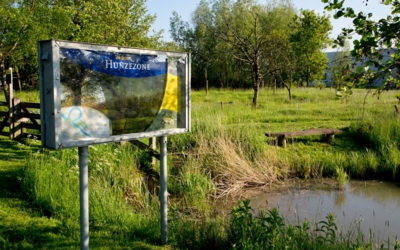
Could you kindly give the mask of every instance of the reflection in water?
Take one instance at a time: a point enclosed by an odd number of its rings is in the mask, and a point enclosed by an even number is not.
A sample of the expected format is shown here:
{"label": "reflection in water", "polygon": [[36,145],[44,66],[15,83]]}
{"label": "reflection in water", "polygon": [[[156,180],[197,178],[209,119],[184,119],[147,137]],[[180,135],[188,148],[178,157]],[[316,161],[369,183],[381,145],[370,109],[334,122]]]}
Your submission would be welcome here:
{"label": "reflection in water", "polygon": [[343,191],[339,192],[335,192],[334,199],[335,208],[341,210],[345,204],[347,199],[346,193]]}
{"label": "reflection in water", "polygon": [[336,215],[336,222],[338,229],[345,233],[355,229],[359,226],[365,236],[366,241],[370,236],[370,228],[375,241],[386,240],[395,236],[400,237],[400,188],[398,184],[375,181],[350,181],[343,191],[338,190],[334,184],[327,182],[323,184],[309,181],[307,182],[299,182],[291,186],[272,190],[254,195],[250,196],[251,204],[257,215],[259,209],[267,210],[277,206],[281,214],[288,222],[296,224],[306,219],[314,223],[324,220],[328,213],[332,213]]}

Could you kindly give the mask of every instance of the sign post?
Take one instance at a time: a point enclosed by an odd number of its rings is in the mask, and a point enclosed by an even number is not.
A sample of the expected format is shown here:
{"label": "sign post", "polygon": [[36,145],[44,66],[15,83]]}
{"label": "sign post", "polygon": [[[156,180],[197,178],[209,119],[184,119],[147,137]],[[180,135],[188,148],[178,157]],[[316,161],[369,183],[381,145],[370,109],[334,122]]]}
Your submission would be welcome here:
{"label": "sign post", "polygon": [[89,250],[89,195],[88,172],[88,146],[83,147],[79,147],[78,152],[79,150],[79,167],[80,189],[80,235],[81,243],[80,241],[81,250]]}
{"label": "sign post", "polygon": [[160,192],[159,196],[160,200],[161,225],[161,240],[164,245],[167,241],[167,206],[168,202],[167,199],[168,195],[167,188],[167,136],[162,136],[160,139]]}

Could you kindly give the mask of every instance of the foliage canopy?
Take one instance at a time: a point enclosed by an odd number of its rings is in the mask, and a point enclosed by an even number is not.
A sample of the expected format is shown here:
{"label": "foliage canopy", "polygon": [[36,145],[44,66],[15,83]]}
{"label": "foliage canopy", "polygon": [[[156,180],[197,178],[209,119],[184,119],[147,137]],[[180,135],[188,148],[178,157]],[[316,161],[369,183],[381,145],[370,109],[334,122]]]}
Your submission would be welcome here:
{"label": "foliage canopy", "polygon": [[351,39],[354,34],[361,36],[353,41],[354,47],[350,54],[354,59],[353,68],[357,67],[356,71],[352,73],[352,77],[358,84],[363,86],[371,84],[382,78],[387,89],[393,87],[399,86],[398,73],[397,69],[400,64],[399,44],[400,10],[400,2],[396,0],[383,0],[382,4],[391,6],[391,13],[385,18],[377,20],[373,19],[373,13],[356,12],[353,8],[345,7],[345,0],[340,1],[336,0],[321,0],[328,5],[324,6],[327,11],[335,11],[334,18],[349,18],[353,20],[354,27],[350,28],[343,28],[341,33],[335,41],[335,46],[344,46],[346,39]]}

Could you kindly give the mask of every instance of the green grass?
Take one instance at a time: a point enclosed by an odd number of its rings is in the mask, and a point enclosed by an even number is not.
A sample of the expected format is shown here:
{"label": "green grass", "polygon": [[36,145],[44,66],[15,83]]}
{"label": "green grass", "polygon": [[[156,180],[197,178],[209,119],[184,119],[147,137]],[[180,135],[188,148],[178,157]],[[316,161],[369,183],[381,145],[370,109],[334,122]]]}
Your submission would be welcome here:
{"label": "green grass", "polygon": [[35,150],[39,149],[37,144],[29,146],[15,141],[11,141],[4,137],[0,137],[0,143],[1,147],[0,156],[0,249],[34,249],[38,246],[47,246],[51,248],[57,246],[63,242],[70,242],[67,238],[57,234],[57,229],[60,222],[54,219],[50,219],[42,216],[36,211],[30,207],[28,202],[26,202],[24,193],[22,192],[20,183],[23,175],[22,169],[25,164],[25,157]]}
{"label": "green grass", "polygon": [[[375,175],[383,179],[398,180],[400,137],[398,117],[394,115],[395,91],[384,92],[379,100],[371,96],[364,101],[366,90],[355,90],[354,95],[346,100],[338,99],[333,89],[293,89],[293,102],[289,103],[286,91],[260,90],[258,108],[251,107],[252,90],[210,90],[207,96],[204,91],[192,91],[192,125],[190,133],[176,135],[168,137],[168,188],[171,195],[169,201],[169,244],[164,248],[193,249],[228,249],[235,245],[241,249],[252,249],[257,242],[253,237],[242,235],[235,221],[235,216],[222,215],[213,209],[212,199],[237,194],[248,187],[284,181],[292,177],[313,178],[337,178],[339,186],[346,180],[346,174],[352,178],[370,178]],[[75,249],[79,247],[79,189],[77,161],[78,156],[77,149],[54,151],[40,149],[39,142],[27,139],[19,142],[0,137],[0,231],[0,249],[52,249],[56,248]],[[156,174],[160,166],[149,164],[149,157],[143,152],[131,146],[111,143],[89,147],[90,243],[93,249],[160,249],[159,206],[157,197],[148,194],[143,179],[148,173]],[[266,235],[262,244],[277,244],[275,249],[284,249],[286,241],[307,249],[323,240],[323,249],[356,249],[357,243],[364,249],[374,249],[346,237],[332,243],[330,231],[301,230],[294,226],[282,224],[279,232],[292,240],[283,241],[276,235]],[[302,130],[312,128],[338,128],[343,130],[332,143],[326,143],[319,135],[289,139],[287,148],[277,147],[273,138],[267,138],[264,133]],[[37,92],[14,94],[24,101],[34,102],[38,100]],[[333,224],[332,218],[326,218],[324,229],[330,229]],[[243,216],[252,221],[258,219],[249,217],[248,210],[242,207]],[[265,214],[264,219],[271,218],[279,219],[276,212]],[[261,225],[254,223],[256,235],[264,230]]]}
{"label": "green grass", "polygon": [[[192,97],[193,103],[192,128],[193,134],[176,136],[185,138],[183,143],[181,138],[175,140],[178,148],[182,145],[198,144],[204,137],[210,145],[221,139],[217,136],[223,131],[229,130],[229,135],[233,140],[239,136],[240,145],[248,157],[254,159],[254,152],[263,152],[268,151],[269,163],[274,166],[278,165],[290,172],[300,176],[307,177],[335,176],[337,167],[343,168],[351,177],[364,178],[379,173],[380,178],[393,179],[397,174],[398,159],[394,156],[398,150],[398,117],[394,115],[393,105],[397,103],[396,91],[383,92],[379,99],[369,94],[364,104],[364,98],[368,91],[360,89],[353,90],[354,94],[345,101],[336,97],[334,89],[297,89],[293,92],[295,97],[292,103],[288,103],[286,91],[281,90],[274,93],[269,90],[261,90],[258,107],[253,110],[249,101],[252,95],[252,91],[210,91],[208,95],[203,92],[193,92]],[[265,132],[282,132],[295,131],[314,128],[337,128],[342,129],[343,133],[335,136],[335,141],[330,144],[323,142],[320,136],[297,137],[288,140],[288,147],[284,149],[275,147],[275,138],[265,138]],[[363,124],[373,123],[374,130],[361,132]],[[390,169],[391,175],[386,174]],[[390,139],[394,142],[386,141]]]}
{"label": "green grass", "polygon": [[[44,157],[60,152],[46,151],[44,155],[39,143],[32,140],[16,141],[11,141],[4,137],[0,137],[1,149],[0,154],[0,249],[79,249],[79,182],[74,178],[67,178],[68,170],[62,169],[65,165],[53,163],[52,168],[43,171],[39,177],[27,176],[32,173],[27,169],[34,169],[35,159]],[[121,221],[129,219],[131,213],[110,211],[93,211],[95,201],[112,204],[115,209],[124,200],[113,200],[113,196],[100,200],[97,196],[96,188],[94,184],[91,188],[91,216],[104,213],[105,218],[101,221],[91,222],[90,244],[93,249],[158,249],[163,248],[156,245],[147,243],[143,240],[136,240],[133,234],[139,230],[137,234],[157,242],[158,221],[156,217],[152,223],[142,223],[140,231],[137,224],[135,228],[120,228]],[[30,181],[51,184],[42,188],[38,185],[34,186],[26,183]],[[74,155],[64,151],[59,153],[68,155],[66,156],[75,159]],[[62,176],[62,178],[56,178],[54,183],[49,180],[55,176]],[[50,196],[42,197],[43,192],[47,192]],[[150,238],[145,234],[156,234]],[[58,162],[54,157],[50,160]],[[59,181],[60,186],[54,185]],[[36,197],[31,197],[34,192]],[[43,182],[43,178],[47,180]]]}

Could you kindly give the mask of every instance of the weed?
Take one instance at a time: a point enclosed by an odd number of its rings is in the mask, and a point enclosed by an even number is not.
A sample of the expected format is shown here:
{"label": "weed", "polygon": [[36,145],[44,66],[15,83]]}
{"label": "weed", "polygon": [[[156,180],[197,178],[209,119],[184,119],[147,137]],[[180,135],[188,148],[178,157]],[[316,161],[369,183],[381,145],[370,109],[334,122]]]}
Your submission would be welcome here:
{"label": "weed", "polygon": [[346,172],[341,167],[337,167],[336,170],[336,174],[335,178],[337,182],[339,189],[344,189],[346,183],[348,182],[349,178]]}

